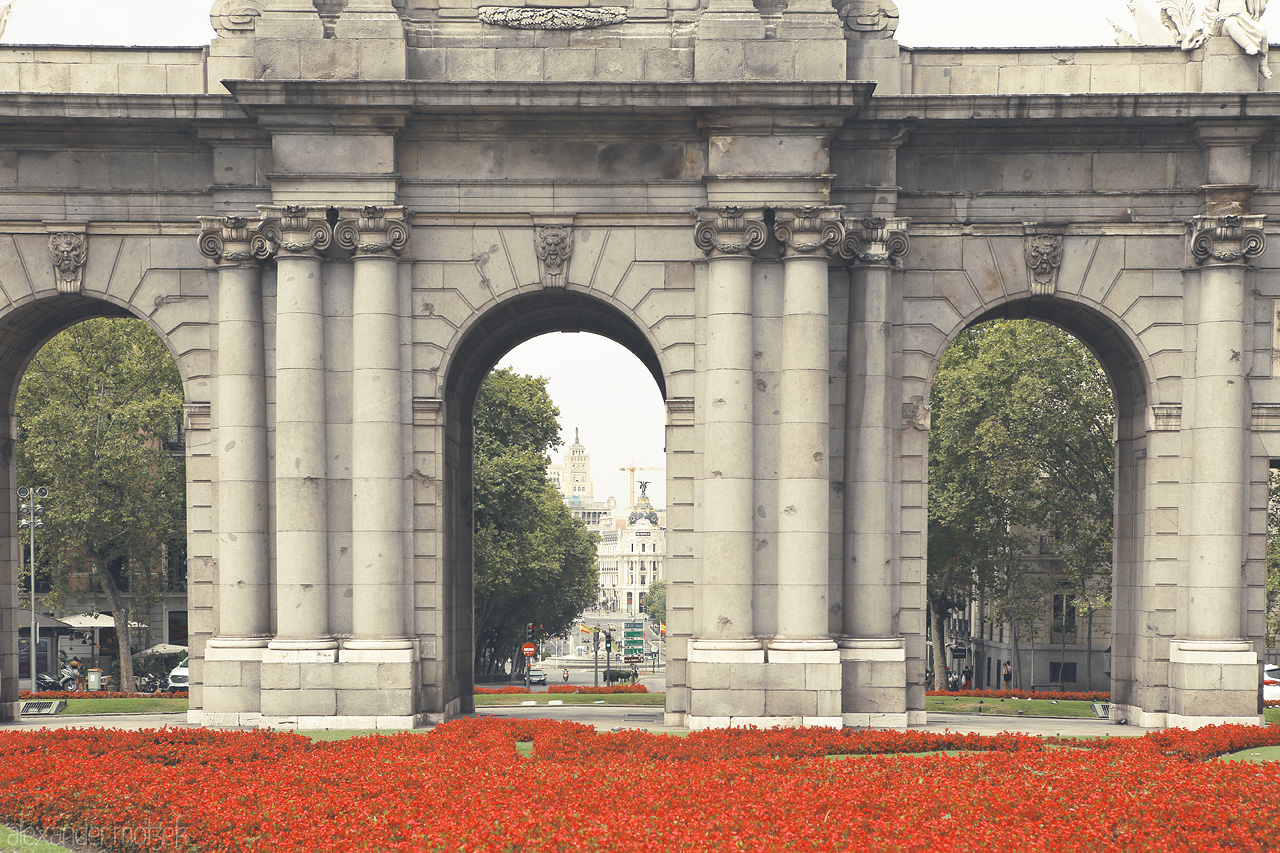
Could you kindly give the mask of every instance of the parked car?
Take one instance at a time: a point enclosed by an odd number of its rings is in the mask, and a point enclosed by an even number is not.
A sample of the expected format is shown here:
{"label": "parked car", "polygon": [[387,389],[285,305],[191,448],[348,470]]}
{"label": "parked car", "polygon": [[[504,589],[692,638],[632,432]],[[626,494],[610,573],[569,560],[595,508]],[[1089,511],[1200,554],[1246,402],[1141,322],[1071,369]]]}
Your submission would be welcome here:
{"label": "parked car", "polygon": [[171,691],[184,691],[189,689],[189,657],[184,657],[180,663],[170,672],[168,679],[168,689]]}
{"label": "parked car", "polygon": [[1263,682],[1263,695],[1264,701],[1280,701],[1280,665],[1272,664],[1266,664],[1264,667]]}
{"label": "parked car", "polygon": [[531,669],[529,672],[529,683],[547,685],[547,676],[545,671],[538,669]]}

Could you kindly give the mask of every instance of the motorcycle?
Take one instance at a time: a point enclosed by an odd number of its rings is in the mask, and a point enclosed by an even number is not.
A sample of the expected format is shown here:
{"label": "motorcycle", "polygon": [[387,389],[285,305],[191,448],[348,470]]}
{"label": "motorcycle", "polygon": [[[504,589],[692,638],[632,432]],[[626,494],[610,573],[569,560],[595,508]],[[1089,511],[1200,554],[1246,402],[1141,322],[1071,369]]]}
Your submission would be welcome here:
{"label": "motorcycle", "polygon": [[148,673],[137,676],[135,680],[138,691],[142,693],[149,693],[164,692],[167,688],[167,680],[164,676],[153,673]]}
{"label": "motorcycle", "polygon": [[60,678],[55,678],[45,673],[37,673],[36,686],[38,692],[52,691],[61,692],[74,692],[78,689],[75,676],[69,667],[64,667],[59,674]]}

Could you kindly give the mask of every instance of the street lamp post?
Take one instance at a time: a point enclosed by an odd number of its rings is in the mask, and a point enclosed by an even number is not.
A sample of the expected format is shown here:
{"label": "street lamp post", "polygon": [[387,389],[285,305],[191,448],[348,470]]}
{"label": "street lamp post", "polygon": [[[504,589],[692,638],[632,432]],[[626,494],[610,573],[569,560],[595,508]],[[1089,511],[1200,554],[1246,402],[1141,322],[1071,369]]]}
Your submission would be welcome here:
{"label": "street lamp post", "polygon": [[31,635],[29,652],[30,658],[31,689],[34,694],[37,689],[37,649],[39,638],[39,630],[37,622],[36,597],[35,530],[43,528],[44,524],[41,518],[45,508],[34,499],[48,499],[49,491],[47,487],[41,486],[36,488],[20,487],[17,491],[18,497],[22,500],[30,502],[21,504],[20,512],[26,515],[18,521],[19,529],[29,530],[30,544],[30,583]]}

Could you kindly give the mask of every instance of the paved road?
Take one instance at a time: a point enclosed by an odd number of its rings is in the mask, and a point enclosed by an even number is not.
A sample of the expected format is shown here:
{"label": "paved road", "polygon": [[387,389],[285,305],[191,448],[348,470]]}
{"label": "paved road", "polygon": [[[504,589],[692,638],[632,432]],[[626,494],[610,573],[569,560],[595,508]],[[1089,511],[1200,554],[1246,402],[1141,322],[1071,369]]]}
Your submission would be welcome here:
{"label": "paved road", "polygon": [[[927,725],[911,728],[919,731],[940,732],[944,731],[967,732],[990,735],[1005,732],[1022,732],[1035,735],[1090,736],[1138,736],[1146,733],[1139,727],[1114,725],[1102,720],[934,714]],[[682,731],[663,727],[663,709],[659,706],[618,706],[567,705],[563,706],[491,706],[480,709],[477,716],[565,719],[589,724],[601,731],[636,728],[652,731]],[[54,717],[27,717],[21,723],[0,725],[0,731],[73,728],[149,729],[167,727],[188,727],[185,713],[173,714],[149,714],[61,715]]]}

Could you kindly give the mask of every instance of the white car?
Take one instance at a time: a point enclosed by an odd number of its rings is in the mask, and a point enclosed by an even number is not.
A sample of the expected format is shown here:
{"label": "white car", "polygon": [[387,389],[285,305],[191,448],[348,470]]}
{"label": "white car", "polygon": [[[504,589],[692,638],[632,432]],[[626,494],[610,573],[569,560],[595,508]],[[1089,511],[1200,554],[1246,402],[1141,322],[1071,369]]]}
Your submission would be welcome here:
{"label": "white car", "polygon": [[189,689],[189,657],[184,657],[180,663],[170,672],[168,679],[168,689],[171,691],[185,691]]}
{"label": "white car", "polygon": [[1264,667],[1263,682],[1263,697],[1264,701],[1280,701],[1280,665],[1272,664],[1266,664]]}

